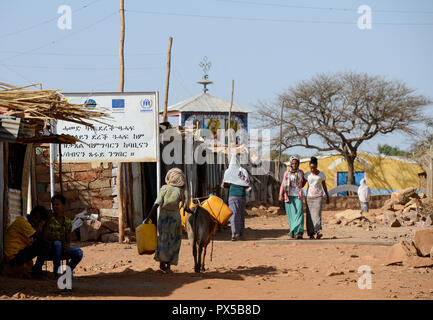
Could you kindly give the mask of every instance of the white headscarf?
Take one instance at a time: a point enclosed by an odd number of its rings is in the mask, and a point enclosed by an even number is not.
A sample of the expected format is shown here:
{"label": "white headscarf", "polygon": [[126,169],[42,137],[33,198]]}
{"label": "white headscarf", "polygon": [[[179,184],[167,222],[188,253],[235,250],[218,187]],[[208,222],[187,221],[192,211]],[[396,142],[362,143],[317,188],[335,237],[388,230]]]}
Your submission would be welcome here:
{"label": "white headscarf", "polygon": [[224,174],[223,183],[229,183],[239,185],[239,186],[250,187],[250,182],[248,174],[246,170],[240,166],[240,162],[238,156],[234,154],[231,158],[230,162],[229,167],[225,172]]}
{"label": "white headscarf", "polygon": [[360,185],[358,189],[358,196],[360,201],[363,202],[368,202],[370,199],[370,189],[366,182],[366,179],[364,178],[360,181]]}

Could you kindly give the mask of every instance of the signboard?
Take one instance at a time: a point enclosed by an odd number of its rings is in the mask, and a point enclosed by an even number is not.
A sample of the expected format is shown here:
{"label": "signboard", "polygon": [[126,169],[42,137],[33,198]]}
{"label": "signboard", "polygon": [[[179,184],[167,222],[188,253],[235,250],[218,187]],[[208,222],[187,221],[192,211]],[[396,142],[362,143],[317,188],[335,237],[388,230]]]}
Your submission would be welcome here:
{"label": "signboard", "polygon": [[93,122],[94,128],[65,121],[57,121],[57,134],[69,134],[84,142],[78,142],[74,145],[62,145],[62,162],[89,162],[93,161],[104,162],[158,162],[158,113],[159,109],[157,92],[108,93],[100,92],[98,93],[63,93],[70,103],[83,104],[89,109],[97,107],[105,108],[112,118],[106,121],[108,125]]}

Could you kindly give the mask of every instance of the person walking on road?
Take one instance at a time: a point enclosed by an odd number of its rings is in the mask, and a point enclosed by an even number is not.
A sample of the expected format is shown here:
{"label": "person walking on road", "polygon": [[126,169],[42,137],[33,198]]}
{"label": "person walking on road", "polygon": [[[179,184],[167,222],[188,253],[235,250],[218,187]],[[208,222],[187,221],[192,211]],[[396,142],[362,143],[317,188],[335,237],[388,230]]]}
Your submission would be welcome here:
{"label": "person walking on road", "polygon": [[299,169],[299,158],[292,156],[290,159],[290,168],[284,174],[283,180],[281,184],[279,196],[279,200],[285,202],[285,208],[289,223],[289,236],[294,239],[302,239],[304,231],[304,221],[303,198],[303,192],[302,188],[304,184],[304,172]]}
{"label": "person walking on road", "polygon": [[322,209],[323,193],[327,194],[326,195],[326,203],[329,204],[329,196],[326,184],[326,177],[324,173],[318,170],[318,161],[316,157],[311,157],[310,162],[310,171],[305,174],[305,180],[303,184],[304,186],[308,181],[308,185],[306,201],[307,235],[313,240],[315,235],[317,240],[322,238]]}
{"label": "person walking on road", "polygon": [[369,210],[369,204],[371,193],[370,187],[367,185],[366,180],[364,177],[360,182],[360,185],[358,189],[358,196],[360,201],[362,213],[370,211]]}
{"label": "person walking on road", "polygon": [[157,248],[155,254],[154,259],[160,262],[160,268],[162,271],[171,272],[170,266],[178,264],[179,255],[181,244],[182,230],[182,226],[179,203],[181,203],[185,210],[189,211],[189,196],[186,183],[186,178],[182,170],[178,168],[172,168],[167,173],[165,179],[166,184],[161,187],[158,197],[149,213],[148,217],[155,216],[157,208],[160,207],[160,211],[157,224],[158,230]]}

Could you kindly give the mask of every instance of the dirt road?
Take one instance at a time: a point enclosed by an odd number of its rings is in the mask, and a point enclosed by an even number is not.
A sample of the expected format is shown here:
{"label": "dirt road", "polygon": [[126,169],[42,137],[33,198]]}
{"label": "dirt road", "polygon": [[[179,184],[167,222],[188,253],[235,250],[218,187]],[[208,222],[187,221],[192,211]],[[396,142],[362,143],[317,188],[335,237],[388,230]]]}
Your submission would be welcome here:
{"label": "dirt road", "polygon": [[[79,243],[84,252],[84,257],[76,272],[72,293],[61,293],[55,281],[40,281],[0,278],[0,299],[224,299],[433,299],[433,268],[412,269],[402,266],[384,266],[383,262],[388,253],[390,245],[404,239],[411,239],[415,227],[392,228],[380,226],[370,232],[361,228],[326,224],[329,217],[333,216],[333,212],[324,212],[324,238],[320,240],[288,240],[286,216],[249,216],[246,221],[247,230],[244,241],[234,242],[229,241],[230,233],[226,228],[217,234],[214,244],[213,261],[210,261],[210,247],[206,259],[208,271],[202,274],[194,274],[191,248],[185,238],[182,243],[179,265],[173,267],[174,273],[164,274],[158,270],[158,263],[153,260],[153,256],[138,256],[135,244],[101,243]],[[358,287],[358,268],[365,265],[372,269],[372,288],[363,290]]]}

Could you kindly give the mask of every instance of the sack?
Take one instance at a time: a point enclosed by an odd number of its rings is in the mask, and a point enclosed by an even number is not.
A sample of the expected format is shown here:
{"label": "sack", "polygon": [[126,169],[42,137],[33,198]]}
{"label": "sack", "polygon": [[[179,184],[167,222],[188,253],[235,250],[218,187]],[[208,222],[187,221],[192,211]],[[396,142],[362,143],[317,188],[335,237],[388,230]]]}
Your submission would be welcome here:
{"label": "sack", "polygon": [[157,232],[155,224],[154,225],[150,219],[147,222],[142,224],[136,228],[136,240],[138,252],[140,255],[147,254],[153,254],[157,247]]}

